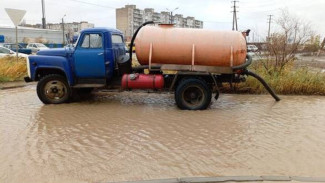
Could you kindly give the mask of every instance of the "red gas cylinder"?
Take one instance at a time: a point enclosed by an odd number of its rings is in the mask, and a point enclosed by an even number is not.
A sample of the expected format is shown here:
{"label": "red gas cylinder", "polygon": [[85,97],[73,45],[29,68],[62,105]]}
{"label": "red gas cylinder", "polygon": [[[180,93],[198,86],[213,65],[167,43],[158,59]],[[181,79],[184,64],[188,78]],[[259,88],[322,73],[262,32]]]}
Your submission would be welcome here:
{"label": "red gas cylinder", "polygon": [[121,82],[122,89],[162,89],[164,86],[164,79],[162,75],[142,74],[124,74]]}

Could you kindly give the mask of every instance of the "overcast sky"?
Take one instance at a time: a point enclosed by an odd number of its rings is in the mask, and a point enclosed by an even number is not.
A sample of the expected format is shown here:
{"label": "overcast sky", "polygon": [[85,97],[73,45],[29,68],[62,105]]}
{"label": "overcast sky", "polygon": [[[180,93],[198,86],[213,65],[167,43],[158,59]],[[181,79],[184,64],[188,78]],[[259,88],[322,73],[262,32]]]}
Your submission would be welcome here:
{"label": "overcast sky", "polygon": [[[194,16],[196,19],[204,21],[204,29],[231,29],[232,23],[231,0],[45,0],[45,6],[47,23],[55,23],[60,22],[62,18],[66,13],[65,22],[80,21],[88,21],[95,24],[95,26],[108,27],[115,27],[115,8],[123,7],[126,4],[135,4],[139,9],[150,8],[154,8],[156,12],[166,11],[166,8],[170,9],[179,8],[175,13],[183,14],[185,16]],[[301,18],[311,22],[314,30],[323,37],[325,33],[325,23],[324,18],[325,0],[240,0],[238,4],[239,8],[238,17],[239,30],[251,29],[255,34],[255,39],[266,36],[267,30],[267,15],[272,14],[276,19],[281,9],[286,8],[293,14]],[[10,8],[23,9],[27,11],[25,18],[26,22],[32,24],[41,23],[42,14],[41,5],[41,0],[0,0],[0,25],[12,25],[10,20],[3,8]]]}

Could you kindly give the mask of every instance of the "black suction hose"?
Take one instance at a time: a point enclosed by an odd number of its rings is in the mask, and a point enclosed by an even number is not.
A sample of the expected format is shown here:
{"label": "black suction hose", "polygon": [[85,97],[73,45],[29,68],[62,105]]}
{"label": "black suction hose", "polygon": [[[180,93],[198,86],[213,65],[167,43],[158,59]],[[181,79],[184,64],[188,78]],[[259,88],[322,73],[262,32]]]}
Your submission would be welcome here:
{"label": "black suction hose", "polygon": [[135,39],[138,33],[142,27],[147,25],[149,24],[153,24],[156,22],[152,21],[148,21],[148,22],[143,23],[136,31],[133,36],[131,40],[129,51],[130,59],[129,57],[129,62],[132,63],[132,59],[133,47]]}
{"label": "black suction hose", "polygon": [[241,65],[236,66],[232,67],[232,68],[234,72],[242,70],[241,74],[243,74],[251,76],[255,78],[262,83],[262,84],[271,95],[276,101],[280,101],[280,99],[275,93],[271,87],[265,82],[263,78],[256,74],[246,69],[252,62],[252,57],[251,55],[247,55],[246,58],[246,62]]}
{"label": "black suction hose", "polygon": [[237,66],[233,66],[232,68],[234,71],[244,69],[248,67],[252,62],[252,56],[247,54],[246,57],[246,62],[242,64]]}
{"label": "black suction hose", "polygon": [[251,76],[255,78],[262,83],[262,84],[271,95],[276,101],[280,101],[280,99],[269,85],[265,82],[263,78],[256,74],[248,70],[246,70],[242,73],[250,76]]}

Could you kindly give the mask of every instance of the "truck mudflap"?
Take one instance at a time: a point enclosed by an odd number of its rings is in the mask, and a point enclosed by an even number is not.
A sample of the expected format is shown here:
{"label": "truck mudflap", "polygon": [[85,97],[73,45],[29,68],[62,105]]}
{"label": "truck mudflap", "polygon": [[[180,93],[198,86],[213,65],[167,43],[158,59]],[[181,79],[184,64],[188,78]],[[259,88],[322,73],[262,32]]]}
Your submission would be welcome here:
{"label": "truck mudflap", "polygon": [[32,82],[31,78],[27,76],[28,77],[24,77],[24,81],[27,83]]}

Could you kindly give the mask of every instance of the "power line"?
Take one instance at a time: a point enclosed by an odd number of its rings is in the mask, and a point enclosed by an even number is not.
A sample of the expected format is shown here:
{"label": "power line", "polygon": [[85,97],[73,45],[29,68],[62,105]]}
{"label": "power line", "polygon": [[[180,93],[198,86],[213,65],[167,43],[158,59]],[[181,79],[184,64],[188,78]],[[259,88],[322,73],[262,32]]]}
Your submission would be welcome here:
{"label": "power line", "polygon": [[237,8],[236,3],[240,1],[235,0],[233,2],[232,0],[233,6],[232,5],[233,10],[232,11],[233,15],[232,30],[234,30],[238,31],[237,15],[238,10],[237,12],[237,10],[238,6]]}
{"label": "power line", "polygon": [[100,7],[104,8],[113,9],[117,9],[115,7],[107,6],[99,4],[91,3],[83,1],[77,0],[68,0],[71,1],[76,2],[89,5]]}
{"label": "power line", "polygon": [[208,23],[214,23],[223,24],[227,24],[232,23],[230,21],[226,22],[228,21],[221,22],[223,21],[208,21],[202,20],[203,22]]}

